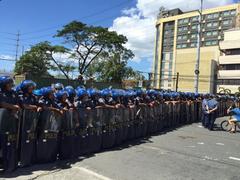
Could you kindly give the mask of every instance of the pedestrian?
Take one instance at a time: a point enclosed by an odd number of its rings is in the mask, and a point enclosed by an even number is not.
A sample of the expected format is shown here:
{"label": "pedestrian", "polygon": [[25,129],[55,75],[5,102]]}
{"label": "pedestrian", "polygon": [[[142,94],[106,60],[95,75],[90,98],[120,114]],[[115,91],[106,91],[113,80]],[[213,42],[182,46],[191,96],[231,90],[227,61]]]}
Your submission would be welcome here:
{"label": "pedestrian", "polygon": [[217,101],[215,96],[213,95],[210,96],[210,100],[208,100],[207,106],[208,104],[209,121],[208,128],[211,132],[212,131],[214,127],[214,123],[216,119],[217,115],[218,105],[218,101]]}
{"label": "pedestrian", "polygon": [[208,114],[209,110],[208,105],[209,96],[208,94],[204,94],[202,102],[202,126],[206,128],[209,126],[209,112]]}

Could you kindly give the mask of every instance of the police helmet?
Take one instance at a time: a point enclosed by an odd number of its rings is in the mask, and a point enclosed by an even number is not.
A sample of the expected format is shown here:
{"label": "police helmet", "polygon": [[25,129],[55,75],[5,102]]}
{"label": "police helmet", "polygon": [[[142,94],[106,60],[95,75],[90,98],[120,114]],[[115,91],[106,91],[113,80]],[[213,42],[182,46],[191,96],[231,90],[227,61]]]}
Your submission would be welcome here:
{"label": "police helmet", "polygon": [[31,80],[25,80],[21,82],[20,86],[21,90],[25,93],[27,93],[29,87],[31,87],[35,88],[36,87],[36,83]]}
{"label": "police helmet", "polygon": [[0,89],[4,90],[2,89],[5,88],[6,85],[9,84],[13,84],[14,83],[13,79],[9,76],[1,76],[0,79]]}

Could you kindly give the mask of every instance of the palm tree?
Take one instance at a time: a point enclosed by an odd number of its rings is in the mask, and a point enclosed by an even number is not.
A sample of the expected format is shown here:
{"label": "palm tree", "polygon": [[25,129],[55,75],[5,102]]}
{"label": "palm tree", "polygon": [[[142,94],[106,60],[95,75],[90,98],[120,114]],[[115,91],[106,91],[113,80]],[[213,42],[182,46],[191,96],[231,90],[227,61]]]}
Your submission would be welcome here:
{"label": "palm tree", "polygon": [[238,97],[240,97],[240,87],[238,87],[238,92],[235,92],[235,96]]}
{"label": "palm tree", "polygon": [[[225,94],[227,95],[231,94],[231,90],[223,87],[219,87],[220,92],[219,90],[220,95],[221,94]],[[239,92],[240,94],[240,91]]]}

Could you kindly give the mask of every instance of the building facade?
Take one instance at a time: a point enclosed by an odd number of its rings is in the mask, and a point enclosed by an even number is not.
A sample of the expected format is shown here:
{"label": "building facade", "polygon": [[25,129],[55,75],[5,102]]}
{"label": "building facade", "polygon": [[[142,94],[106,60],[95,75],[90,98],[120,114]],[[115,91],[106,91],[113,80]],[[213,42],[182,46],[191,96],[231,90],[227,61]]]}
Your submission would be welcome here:
{"label": "building facade", "polygon": [[[194,75],[197,53],[197,43],[199,20],[199,11],[183,12],[179,9],[173,9],[175,10],[166,11],[161,14],[157,22],[156,27],[155,55],[153,69],[153,86],[156,88],[175,90],[176,85],[177,73],[179,73],[178,90],[181,91],[194,91]],[[200,66],[199,92],[212,92],[216,91],[217,65],[218,58],[220,54],[219,47],[219,41],[223,40],[224,35],[224,31],[239,26],[240,4],[234,4],[226,6],[203,10],[202,14],[201,31],[201,47]]]}
{"label": "building facade", "polygon": [[226,89],[231,91],[231,93],[239,92],[240,82],[240,29],[238,28],[236,29],[232,29],[225,32],[224,33],[224,41],[220,42],[219,46],[221,53],[220,57],[219,58],[219,65],[217,87],[217,92],[221,93],[225,91]]}

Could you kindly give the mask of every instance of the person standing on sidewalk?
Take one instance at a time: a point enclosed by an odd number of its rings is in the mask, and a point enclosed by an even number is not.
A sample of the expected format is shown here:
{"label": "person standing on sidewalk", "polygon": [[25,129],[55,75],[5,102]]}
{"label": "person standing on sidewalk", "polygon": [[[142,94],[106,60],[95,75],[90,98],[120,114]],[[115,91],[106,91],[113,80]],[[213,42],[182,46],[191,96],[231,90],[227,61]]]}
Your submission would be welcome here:
{"label": "person standing on sidewalk", "polygon": [[217,101],[215,96],[214,95],[210,95],[210,99],[207,104],[208,104],[209,112],[208,110],[209,116],[209,123],[208,128],[211,132],[213,130],[214,126],[214,121],[215,123],[217,112],[216,114],[218,107],[218,101]]}
{"label": "person standing on sidewalk", "polygon": [[202,107],[202,126],[206,128],[208,127],[209,123],[209,112],[208,114],[209,110],[208,105],[209,96],[210,95],[206,94],[203,96]]}

